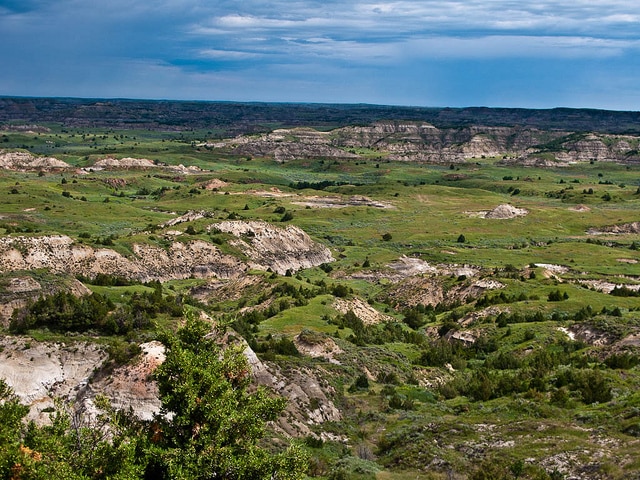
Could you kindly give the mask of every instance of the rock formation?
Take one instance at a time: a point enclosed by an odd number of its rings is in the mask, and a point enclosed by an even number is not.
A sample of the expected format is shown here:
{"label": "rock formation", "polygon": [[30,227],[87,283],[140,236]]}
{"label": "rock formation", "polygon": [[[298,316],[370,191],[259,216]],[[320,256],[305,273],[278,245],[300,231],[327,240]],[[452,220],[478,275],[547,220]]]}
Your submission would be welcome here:
{"label": "rock formation", "polygon": [[284,228],[280,228],[261,221],[223,221],[210,226],[211,230],[233,234],[237,238],[230,243],[247,255],[249,265],[253,268],[264,270],[270,269],[280,274],[284,274],[288,271],[294,272],[301,269],[314,267],[334,260],[329,249],[320,244],[315,242],[299,227],[289,225]]}
{"label": "rock formation", "polygon": [[72,167],[65,162],[52,157],[39,157],[27,152],[6,152],[0,149],[0,169],[23,171],[56,170],[70,169]]}

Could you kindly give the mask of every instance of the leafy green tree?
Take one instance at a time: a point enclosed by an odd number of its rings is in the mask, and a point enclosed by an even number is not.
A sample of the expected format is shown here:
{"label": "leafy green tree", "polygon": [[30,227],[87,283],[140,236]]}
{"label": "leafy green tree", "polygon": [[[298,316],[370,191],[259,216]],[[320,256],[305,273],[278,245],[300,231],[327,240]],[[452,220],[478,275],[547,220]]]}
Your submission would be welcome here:
{"label": "leafy green tree", "polygon": [[0,381],[0,477],[5,478],[10,478],[12,474],[16,464],[20,464],[21,433],[23,429],[22,420],[24,416],[28,413],[28,407],[21,405],[9,386],[2,379]]}
{"label": "leafy green tree", "polygon": [[292,212],[287,211],[284,214],[281,218],[281,222],[286,222],[291,221],[294,217]]}
{"label": "leafy green tree", "polygon": [[298,446],[292,446],[282,454],[271,454],[256,444],[264,436],[266,422],[275,420],[285,407],[285,399],[271,395],[261,387],[249,393],[251,374],[249,363],[239,347],[220,348],[213,337],[211,325],[189,313],[185,325],[174,334],[163,331],[160,338],[166,347],[166,360],[156,371],[155,376],[158,383],[162,407],[149,433],[148,465],[145,478],[164,479],[267,479],[290,480],[302,478],[307,466],[306,457]]}
{"label": "leafy green tree", "polygon": [[4,381],[0,380],[0,463],[0,478],[6,478],[42,480],[53,478],[62,478],[72,480],[99,479],[127,480],[141,478],[144,469],[136,460],[136,448],[138,444],[139,432],[128,427],[133,423],[125,420],[123,415],[114,411],[103,397],[96,400],[103,413],[92,419],[78,414],[69,407],[58,406],[50,425],[39,427],[32,422],[27,425],[23,420],[29,409],[21,404]]}

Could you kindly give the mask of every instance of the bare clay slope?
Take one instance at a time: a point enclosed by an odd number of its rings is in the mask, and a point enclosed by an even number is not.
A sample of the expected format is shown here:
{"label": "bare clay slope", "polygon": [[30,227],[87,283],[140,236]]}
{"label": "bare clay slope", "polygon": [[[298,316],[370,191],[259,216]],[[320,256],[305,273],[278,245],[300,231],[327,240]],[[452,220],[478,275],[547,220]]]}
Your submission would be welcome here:
{"label": "bare clay slope", "polygon": [[526,127],[469,126],[452,128],[439,128],[431,124],[414,122],[381,122],[365,126],[351,126],[336,129],[330,132],[322,132],[307,128],[282,129],[260,135],[241,136],[234,138],[205,144],[207,148],[221,150],[238,155],[266,156],[282,162],[298,159],[330,158],[356,159],[362,157],[357,149],[366,149],[379,154],[379,158],[387,160],[425,162],[439,164],[461,163],[471,159],[485,157],[504,157],[505,162],[532,164],[539,164],[544,161],[563,164],[596,161],[635,162],[640,161],[638,154],[639,137],[631,135],[581,134],[557,130],[543,130]]}
{"label": "bare clay slope", "polygon": [[223,254],[216,246],[201,240],[172,243],[167,250],[157,246],[146,244],[136,244],[132,246],[133,255],[129,258],[109,248],[97,248],[76,242],[68,236],[16,237],[4,237],[0,239],[0,272],[4,273],[19,270],[47,269],[56,272],[93,277],[99,274],[109,274],[142,281],[164,281],[194,277],[199,278],[234,278],[251,268],[266,270],[270,268],[280,273],[316,266],[333,260],[330,251],[325,247],[315,242],[302,230],[292,226],[282,229],[263,222],[223,222],[214,227],[222,231],[232,233],[238,237],[236,244],[248,255],[249,261],[244,262],[231,255]]}

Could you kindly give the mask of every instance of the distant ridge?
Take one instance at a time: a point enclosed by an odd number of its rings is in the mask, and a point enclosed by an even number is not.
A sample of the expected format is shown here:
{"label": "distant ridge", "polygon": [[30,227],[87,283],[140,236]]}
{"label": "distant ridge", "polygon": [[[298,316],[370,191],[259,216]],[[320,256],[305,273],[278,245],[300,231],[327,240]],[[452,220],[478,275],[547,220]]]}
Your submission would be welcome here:
{"label": "distant ridge", "polygon": [[140,128],[158,130],[208,129],[216,136],[224,136],[267,131],[283,127],[303,127],[334,128],[350,125],[366,125],[379,121],[411,121],[426,122],[441,128],[453,128],[473,125],[496,126],[517,126],[578,132],[623,133],[640,134],[640,112],[632,112],[566,108],[540,109],[474,107],[456,108],[412,107],[357,104],[265,103],[152,100],[4,97],[0,97],[0,123],[57,123],[71,127],[104,128]]}

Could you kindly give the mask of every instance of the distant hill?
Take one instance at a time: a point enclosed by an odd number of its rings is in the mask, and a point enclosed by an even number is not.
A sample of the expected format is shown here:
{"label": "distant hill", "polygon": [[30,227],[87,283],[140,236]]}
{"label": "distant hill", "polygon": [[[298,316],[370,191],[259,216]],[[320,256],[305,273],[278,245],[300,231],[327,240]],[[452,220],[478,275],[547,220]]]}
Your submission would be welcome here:
{"label": "distant hill", "polygon": [[328,129],[351,125],[367,125],[380,120],[423,121],[441,128],[453,128],[473,125],[531,127],[546,130],[558,130],[580,132],[621,133],[633,134],[640,133],[640,112],[607,111],[603,110],[558,108],[548,110],[474,107],[464,108],[438,108],[348,104],[253,103],[112,99],[0,97],[0,123],[56,123],[76,127],[137,128],[159,130],[175,130],[206,129],[221,137],[240,134],[270,131],[275,128],[305,126]]}

